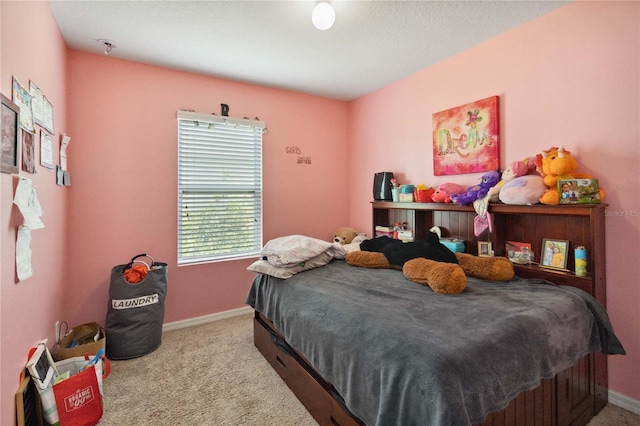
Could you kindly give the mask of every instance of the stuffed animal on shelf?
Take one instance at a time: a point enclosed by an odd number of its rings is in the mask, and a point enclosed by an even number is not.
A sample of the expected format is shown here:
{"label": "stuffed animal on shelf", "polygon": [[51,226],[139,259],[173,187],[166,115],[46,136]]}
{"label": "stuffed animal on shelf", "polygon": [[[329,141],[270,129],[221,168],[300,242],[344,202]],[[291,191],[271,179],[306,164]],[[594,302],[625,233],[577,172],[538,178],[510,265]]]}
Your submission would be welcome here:
{"label": "stuffed animal on shelf", "polygon": [[[535,160],[527,158],[524,160],[511,163],[507,169],[503,171],[499,182],[489,189],[485,197],[473,201],[473,205],[477,215],[474,219],[474,236],[480,236],[486,229],[493,233],[493,224],[491,216],[488,210],[489,202],[497,201],[502,188],[516,179],[529,173],[536,173],[535,168]],[[543,179],[539,175],[540,181]],[[535,200],[534,205],[537,201],[537,197]]]}
{"label": "stuffed animal on shelf", "polygon": [[333,241],[342,245],[350,244],[354,238],[359,234],[356,230],[350,227],[340,227],[335,231]]}
{"label": "stuffed animal on shelf", "polygon": [[499,200],[505,204],[518,205],[533,205],[538,203],[540,198],[545,192],[547,189],[542,176],[538,175],[526,175],[524,176],[520,176],[505,183],[500,190],[499,195]]}
{"label": "stuffed animal on shelf", "polygon": [[450,198],[452,202],[461,205],[468,205],[479,199],[483,199],[488,193],[491,188],[498,184],[500,177],[500,173],[496,171],[490,171],[481,176],[479,184],[473,186],[469,188],[465,192],[457,194],[452,194]]}
{"label": "stuffed animal on shelf", "polygon": [[431,287],[434,292],[445,294],[455,294],[460,293],[466,288],[467,276],[496,281],[507,281],[513,278],[514,274],[513,264],[505,257],[479,257],[464,253],[453,253],[441,243],[436,233],[429,232],[425,241],[409,243],[403,243],[387,237],[381,237],[361,242],[361,250],[348,253],[345,259],[347,263],[353,266],[380,269],[401,269],[408,280]]}
{"label": "stuffed animal on shelf", "polygon": [[516,178],[527,175],[539,175],[536,170],[535,159],[533,158],[525,158],[524,160],[512,162],[507,169],[502,172],[500,181],[487,192],[487,197],[489,197],[489,201],[497,201],[499,198],[499,194],[504,184]]}
{"label": "stuffed animal on shelf", "polygon": [[[587,174],[577,173],[577,162],[570,152],[561,146],[558,148],[552,148],[546,151],[542,151],[539,158],[540,165],[539,166],[547,189],[543,195],[539,198],[540,203],[550,205],[559,205],[560,197],[557,186],[558,179],[587,179],[593,177]],[[604,190],[600,189],[600,198],[604,200]]]}
{"label": "stuffed animal on shelf", "polygon": [[436,187],[434,192],[431,197],[432,200],[437,203],[451,203],[451,194],[460,193],[464,192],[466,188],[461,185],[454,183],[445,183]]}

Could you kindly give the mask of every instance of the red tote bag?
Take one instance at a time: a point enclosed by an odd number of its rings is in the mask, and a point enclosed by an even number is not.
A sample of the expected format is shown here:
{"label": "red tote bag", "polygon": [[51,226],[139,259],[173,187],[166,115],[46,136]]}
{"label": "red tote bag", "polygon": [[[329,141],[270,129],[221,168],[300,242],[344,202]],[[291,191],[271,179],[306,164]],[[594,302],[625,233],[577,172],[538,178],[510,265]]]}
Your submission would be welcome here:
{"label": "red tote bag", "polygon": [[90,367],[53,386],[53,391],[55,398],[59,419],[60,426],[91,426],[97,424],[103,415],[103,410],[101,394],[95,369],[95,365]]}

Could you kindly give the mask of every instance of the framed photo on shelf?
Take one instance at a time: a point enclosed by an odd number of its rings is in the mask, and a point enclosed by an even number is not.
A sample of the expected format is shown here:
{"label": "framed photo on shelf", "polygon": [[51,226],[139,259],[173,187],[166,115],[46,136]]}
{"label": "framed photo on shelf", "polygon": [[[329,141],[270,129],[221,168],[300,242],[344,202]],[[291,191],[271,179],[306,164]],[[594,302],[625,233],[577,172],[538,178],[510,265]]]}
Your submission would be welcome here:
{"label": "framed photo on shelf", "polygon": [[492,243],[488,241],[479,241],[478,244],[478,256],[481,257],[492,257],[493,255],[492,247]]}
{"label": "framed photo on shelf", "polygon": [[565,240],[560,240],[548,239],[544,238],[541,253],[540,266],[542,267],[567,271],[566,267],[569,247],[569,242]]}
{"label": "framed photo on shelf", "polygon": [[557,185],[560,196],[559,204],[599,204],[601,201],[598,179],[558,179]]}
{"label": "framed photo on shelf", "polygon": [[533,253],[531,250],[531,244],[526,242],[510,241],[505,241],[505,251],[509,260],[513,263],[522,264],[528,264],[534,262]]}
{"label": "framed photo on shelf", "polygon": [[16,174],[19,172],[18,168],[19,146],[19,133],[20,129],[19,114],[20,111],[18,106],[5,96],[0,94],[1,98],[1,111],[0,116],[1,120],[0,124],[1,138],[0,165],[0,171],[4,173],[9,173]]}

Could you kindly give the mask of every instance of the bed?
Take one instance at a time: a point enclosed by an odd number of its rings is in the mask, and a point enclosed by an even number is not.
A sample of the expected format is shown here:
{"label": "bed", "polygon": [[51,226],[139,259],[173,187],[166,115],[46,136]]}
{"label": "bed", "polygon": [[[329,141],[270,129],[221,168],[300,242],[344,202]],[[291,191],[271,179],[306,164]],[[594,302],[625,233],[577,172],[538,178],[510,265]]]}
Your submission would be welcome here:
{"label": "bed", "polygon": [[350,266],[342,260],[334,259],[322,266],[314,265],[285,279],[262,273],[256,274],[246,301],[255,311],[253,342],[321,425],[439,425],[586,424],[602,406],[602,390],[595,389],[606,375],[606,362],[602,362],[602,354],[622,354],[624,350],[614,334],[605,311],[592,293],[570,285],[558,285],[544,279],[516,277],[508,282],[494,282],[469,278],[465,292],[454,295],[435,294],[429,287],[410,282],[397,270],[375,270]]}

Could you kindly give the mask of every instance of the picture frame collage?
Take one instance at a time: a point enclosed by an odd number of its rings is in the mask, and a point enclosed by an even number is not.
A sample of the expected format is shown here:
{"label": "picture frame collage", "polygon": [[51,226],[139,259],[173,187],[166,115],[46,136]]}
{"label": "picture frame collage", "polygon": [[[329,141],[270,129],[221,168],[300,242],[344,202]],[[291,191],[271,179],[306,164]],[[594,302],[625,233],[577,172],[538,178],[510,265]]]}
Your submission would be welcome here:
{"label": "picture frame collage", "polygon": [[[33,174],[37,173],[37,165],[50,170],[55,169],[53,148],[53,140],[55,133],[53,121],[54,110],[53,106],[38,86],[31,80],[29,89],[21,83],[14,75],[12,89],[13,96],[1,94],[0,129],[2,136],[0,158],[0,173],[17,174],[21,171]],[[36,156],[39,150],[40,162],[36,163]]]}

